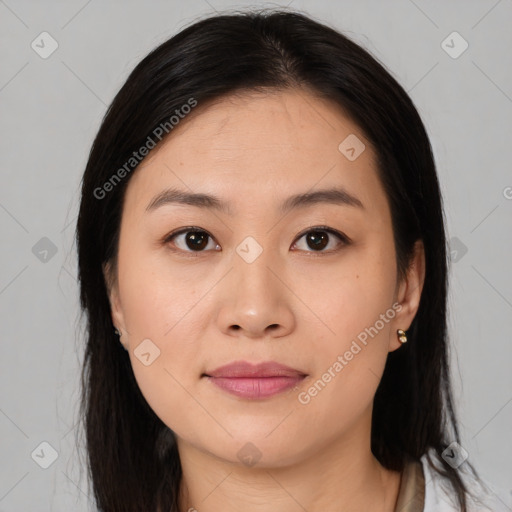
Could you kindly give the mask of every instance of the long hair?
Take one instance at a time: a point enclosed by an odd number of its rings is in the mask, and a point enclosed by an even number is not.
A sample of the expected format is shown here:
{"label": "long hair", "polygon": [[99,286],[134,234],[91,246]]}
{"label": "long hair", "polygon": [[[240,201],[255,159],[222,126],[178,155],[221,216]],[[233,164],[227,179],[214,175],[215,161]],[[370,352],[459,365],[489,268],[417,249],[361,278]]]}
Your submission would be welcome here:
{"label": "long hair", "polygon": [[[124,351],[113,330],[103,264],[110,263],[115,272],[124,191],[138,164],[127,170],[126,163],[154,132],[193,99],[200,107],[210,101],[245,91],[284,90],[298,86],[339,104],[360,127],[377,153],[378,173],[390,205],[399,278],[405,277],[416,240],[424,241],[426,272],[419,308],[408,332],[409,343],[388,355],[385,369],[374,399],[371,436],[371,451],[385,468],[400,471],[409,457],[418,460],[433,448],[439,455],[452,441],[460,441],[450,382],[447,325],[448,264],[442,199],[430,142],[420,116],[406,92],[380,63],[364,49],[339,32],[300,13],[280,10],[223,13],[197,21],[150,52],[133,70],[107,110],[90,152],[81,186],[81,200],[76,230],[81,312],[86,315],[86,345],[82,370],[80,411],[85,435],[89,474],[98,508],[104,512],[177,511],[181,466],[173,432],[157,417],[141,394],[133,374],[128,353]],[[449,479],[462,511],[466,511],[467,488],[458,471],[439,457],[439,468],[428,459],[433,469]],[[125,173],[117,173],[118,181],[111,178],[124,164]]]}

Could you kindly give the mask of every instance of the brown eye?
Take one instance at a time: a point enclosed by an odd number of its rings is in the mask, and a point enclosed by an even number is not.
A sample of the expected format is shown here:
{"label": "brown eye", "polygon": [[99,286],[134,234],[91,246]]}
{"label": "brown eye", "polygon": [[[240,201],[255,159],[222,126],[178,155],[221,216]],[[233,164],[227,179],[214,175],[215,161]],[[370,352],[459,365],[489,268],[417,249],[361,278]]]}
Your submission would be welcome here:
{"label": "brown eye", "polygon": [[[305,239],[307,249],[299,247],[299,249],[304,250],[308,252],[331,252],[330,250],[325,251],[323,250],[331,244],[333,236],[338,239],[338,244],[334,244],[334,247],[330,247],[333,251],[340,245],[346,245],[349,243],[349,239],[344,235],[330,228],[316,227],[302,234],[299,239]],[[295,246],[299,245],[297,241],[294,245]],[[313,249],[312,251],[308,251],[307,248]]]}
{"label": "brown eye", "polygon": [[326,232],[316,231],[315,232],[311,232],[306,235],[306,242],[310,248],[317,250],[318,249],[320,250],[325,248],[328,244],[329,240],[329,236]]}
{"label": "brown eye", "polygon": [[172,241],[174,245],[175,245],[180,249],[187,252],[204,252],[210,241],[213,245],[214,250],[218,246],[213,243],[213,239],[206,231],[192,228],[186,228],[170,235],[165,241],[167,243]]}
{"label": "brown eye", "polygon": [[187,232],[185,235],[185,245],[192,250],[202,250],[208,245],[208,241],[209,235],[203,232]]}

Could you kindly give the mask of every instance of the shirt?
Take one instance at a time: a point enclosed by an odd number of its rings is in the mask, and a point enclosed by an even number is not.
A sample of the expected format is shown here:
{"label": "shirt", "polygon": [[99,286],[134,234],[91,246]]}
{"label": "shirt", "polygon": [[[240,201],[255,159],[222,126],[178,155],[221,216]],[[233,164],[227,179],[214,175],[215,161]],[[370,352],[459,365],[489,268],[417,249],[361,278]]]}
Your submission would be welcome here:
{"label": "shirt", "polygon": [[[395,512],[461,512],[457,502],[455,494],[448,479],[444,477],[431,468],[425,455],[418,461],[410,459],[406,464],[403,471],[396,505]],[[491,494],[487,493],[471,475],[461,470],[461,476],[476,499],[476,502],[471,496],[467,497],[468,511],[473,512],[512,512],[512,504],[501,501],[493,491],[492,487],[484,479],[483,481],[486,486],[491,488]],[[431,456],[435,463],[437,457],[435,452]]]}

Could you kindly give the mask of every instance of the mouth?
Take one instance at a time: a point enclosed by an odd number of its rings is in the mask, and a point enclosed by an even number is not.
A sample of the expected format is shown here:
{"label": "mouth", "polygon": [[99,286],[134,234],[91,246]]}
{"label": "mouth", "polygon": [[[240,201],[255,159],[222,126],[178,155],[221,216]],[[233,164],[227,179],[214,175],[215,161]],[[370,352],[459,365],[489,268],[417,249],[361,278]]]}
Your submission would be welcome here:
{"label": "mouth", "polygon": [[242,398],[253,399],[261,399],[270,397],[276,395],[296,386],[302,382],[307,376],[307,374],[299,370],[271,361],[254,365],[245,361],[237,361],[208,372],[201,375],[217,387],[226,392]]}

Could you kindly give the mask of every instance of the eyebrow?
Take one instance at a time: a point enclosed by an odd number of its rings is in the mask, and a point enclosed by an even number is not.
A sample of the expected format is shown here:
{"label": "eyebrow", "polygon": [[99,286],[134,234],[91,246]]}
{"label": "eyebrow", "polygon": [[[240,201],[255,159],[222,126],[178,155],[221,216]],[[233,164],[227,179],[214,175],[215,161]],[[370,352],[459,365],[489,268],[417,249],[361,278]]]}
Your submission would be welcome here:
{"label": "eyebrow", "polygon": [[[294,195],[289,197],[280,205],[279,210],[283,215],[291,210],[306,207],[316,204],[323,203],[354,207],[359,208],[364,210],[364,206],[360,200],[342,187],[340,188],[331,188]],[[211,209],[230,214],[230,205],[217,197],[202,193],[193,193],[171,188],[169,188],[156,195],[146,207],[146,212],[153,211],[164,205],[171,204],[182,204],[202,208]]]}

